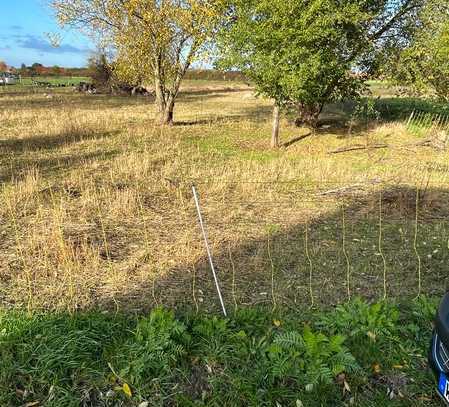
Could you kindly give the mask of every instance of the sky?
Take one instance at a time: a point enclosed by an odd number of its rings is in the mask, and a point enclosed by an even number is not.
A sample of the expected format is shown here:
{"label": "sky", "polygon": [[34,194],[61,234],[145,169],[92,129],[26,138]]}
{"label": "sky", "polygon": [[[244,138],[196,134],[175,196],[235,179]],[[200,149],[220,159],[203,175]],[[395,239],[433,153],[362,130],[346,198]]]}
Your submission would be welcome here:
{"label": "sky", "polygon": [[[77,31],[62,30],[58,25],[50,9],[46,4],[48,0],[0,0],[0,60],[11,66],[18,67],[23,63],[29,66],[36,62],[43,64],[44,66],[79,67],[85,66],[87,59],[94,48],[91,42]],[[58,34],[61,40],[58,47],[52,46],[48,38],[47,33]]]}

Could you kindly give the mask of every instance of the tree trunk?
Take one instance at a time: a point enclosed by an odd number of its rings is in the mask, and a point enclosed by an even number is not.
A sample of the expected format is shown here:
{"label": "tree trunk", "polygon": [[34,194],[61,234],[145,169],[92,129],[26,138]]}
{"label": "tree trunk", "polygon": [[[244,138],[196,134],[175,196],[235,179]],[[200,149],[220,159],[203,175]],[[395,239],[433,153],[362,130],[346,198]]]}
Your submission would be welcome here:
{"label": "tree trunk", "polygon": [[160,68],[159,63],[156,63],[156,66],[154,74],[155,99],[155,101],[158,117],[160,122],[163,122],[164,113],[166,109],[166,96],[165,87],[163,81],[161,77],[161,72]]}
{"label": "tree trunk", "polygon": [[273,122],[272,133],[271,144],[271,148],[278,148],[279,146],[279,137],[280,117],[280,109],[277,103],[274,105],[273,112]]}
{"label": "tree trunk", "polygon": [[[161,58],[160,56],[156,59],[154,79],[155,79],[155,89],[156,103],[159,115],[160,125],[173,125],[174,119],[174,112],[175,102],[179,92],[181,83],[190,64],[192,59],[192,51],[190,52],[184,65],[179,67],[179,69],[172,83],[169,85],[166,77],[164,77],[160,62]],[[179,49],[177,54],[178,58],[178,62],[181,55],[181,49]]]}
{"label": "tree trunk", "polygon": [[165,109],[161,116],[161,124],[163,125],[167,125],[172,126],[174,122],[174,109],[175,103],[174,99],[172,99],[166,104]]}
{"label": "tree trunk", "polygon": [[318,120],[323,108],[323,104],[319,103],[305,104],[307,103],[299,103],[297,107],[298,109],[298,117],[294,120],[297,127],[304,125],[310,128],[310,129],[315,130],[318,126]]}
{"label": "tree trunk", "polygon": [[161,120],[166,109],[166,103],[165,99],[157,89],[156,87],[155,103],[157,111],[157,115],[158,115]]}

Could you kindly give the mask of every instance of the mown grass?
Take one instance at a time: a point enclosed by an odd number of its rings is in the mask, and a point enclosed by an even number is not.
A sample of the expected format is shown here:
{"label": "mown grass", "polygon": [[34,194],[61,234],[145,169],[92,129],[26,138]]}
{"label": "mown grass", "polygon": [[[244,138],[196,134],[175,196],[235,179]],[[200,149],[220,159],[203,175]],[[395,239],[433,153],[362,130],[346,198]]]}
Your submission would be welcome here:
{"label": "mown grass", "polygon": [[370,305],[358,299],[329,312],[306,311],[300,313],[283,309],[272,311],[263,307],[236,311],[229,319],[192,313],[171,313],[158,308],[147,316],[135,317],[115,313],[37,314],[4,311],[0,315],[0,404],[5,407],[22,405],[57,406],[292,406],[346,406],[421,406],[439,405],[432,375],[427,368],[426,354],[431,332],[431,319],[437,302],[424,297],[405,304],[379,303]]}

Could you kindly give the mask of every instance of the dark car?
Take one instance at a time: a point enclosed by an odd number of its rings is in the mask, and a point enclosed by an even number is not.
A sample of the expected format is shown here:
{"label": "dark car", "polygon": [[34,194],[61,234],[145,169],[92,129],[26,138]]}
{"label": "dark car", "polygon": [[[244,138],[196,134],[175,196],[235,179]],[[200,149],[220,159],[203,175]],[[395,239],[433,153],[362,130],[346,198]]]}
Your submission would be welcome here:
{"label": "dark car", "polygon": [[438,382],[438,393],[449,407],[449,291],[443,298],[438,309],[435,321],[435,327],[432,338],[431,346],[429,352],[429,363],[437,378]]}

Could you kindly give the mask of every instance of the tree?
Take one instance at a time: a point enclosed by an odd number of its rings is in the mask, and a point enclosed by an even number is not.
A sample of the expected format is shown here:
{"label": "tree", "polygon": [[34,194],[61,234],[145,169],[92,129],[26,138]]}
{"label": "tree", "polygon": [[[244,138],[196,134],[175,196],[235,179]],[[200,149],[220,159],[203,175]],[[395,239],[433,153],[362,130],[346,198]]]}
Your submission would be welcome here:
{"label": "tree", "polygon": [[115,57],[115,74],[126,82],[152,82],[155,90],[157,110],[162,124],[172,124],[174,108],[182,80],[187,70],[205,47],[215,30],[220,19],[222,9],[220,0],[52,0],[52,4],[56,11],[59,22],[63,25],[70,25],[86,30],[95,36],[100,31],[105,42],[112,47]]}
{"label": "tree", "polygon": [[235,0],[230,3],[227,23],[220,35],[221,67],[240,69],[254,82],[259,93],[274,100],[273,138],[272,144],[275,148],[278,144],[278,113],[280,109],[293,108],[297,110],[297,124],[306,124],[314,129],[325,103],[358,95],[363,88],[363,76],[350,74],[356,68],[360,73],[368,69],[372,62],[369,57],[387,44],[390,37],[402,37],[423,4],[423,0],[406,0],[392,1],[364,0],[355,2],[348,0],[312,0],[308,1],[286,0]]}
{"label": "tree", "polygon": [[51,74],[55,76],[57,76],[61,75],[61,71],[62,71],[60,67],[56,65],[54,65],[51,69]]}
{"label": "tree", "polygon": [[95,87],[101,89],[110,88],[111,84],[112,74],[112,68],[108,61],[105,53],[99,52],[98,54],[93,56],[89,58],[88,63],[88,68],[89,74]]}
{"label": "tree", "polygon": [[28,74],[28,70],[27,66],[23,63],[22,63],[20,68],[19,70],[19,74],[23,77],[27,76]]}
{"label": "tree", "polygon": [[449,101],[449,2],[445,0],[435,0],[435,2],[427,5],[422,11],[420,15],[421,24],[417,27],[412,40],[395,49],[389,57],[385,72],[398,84],[405,86],[409,94],[432,94],[442,101]]}
{"label": "tree", "polygon": [[8,67],[6,63],[4,61],[0,61],[0,71],[5,72],[3,71],[7,71]]}
{"label": "tree", "polygon": [[34,63],[29,67],[29,71],[31,75],[31,76],[35,76],[40,74],[42,70],[43,66],[42,64],[38,63]]}

